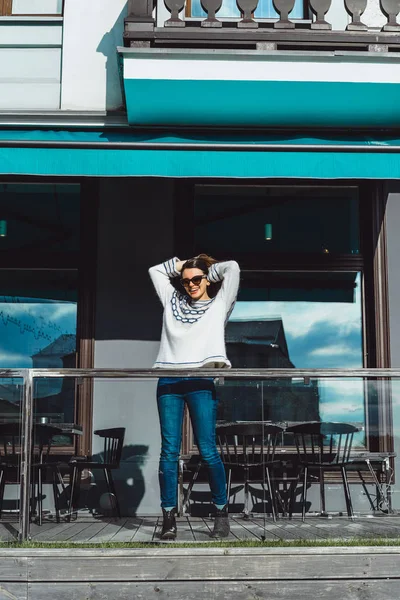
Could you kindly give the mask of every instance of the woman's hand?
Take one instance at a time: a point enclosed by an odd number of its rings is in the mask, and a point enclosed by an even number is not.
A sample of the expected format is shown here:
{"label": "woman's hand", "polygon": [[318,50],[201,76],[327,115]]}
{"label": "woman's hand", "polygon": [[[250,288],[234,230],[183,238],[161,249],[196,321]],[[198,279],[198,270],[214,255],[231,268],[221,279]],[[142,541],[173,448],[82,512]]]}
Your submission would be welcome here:
{"label": "woman's hand", "polygon": [[180,274],[182,272],[182,268],[185,263],[186,261],[187,263],[187,259],[179,261],[178,260],[175,264],[176,272],[177,270]]}

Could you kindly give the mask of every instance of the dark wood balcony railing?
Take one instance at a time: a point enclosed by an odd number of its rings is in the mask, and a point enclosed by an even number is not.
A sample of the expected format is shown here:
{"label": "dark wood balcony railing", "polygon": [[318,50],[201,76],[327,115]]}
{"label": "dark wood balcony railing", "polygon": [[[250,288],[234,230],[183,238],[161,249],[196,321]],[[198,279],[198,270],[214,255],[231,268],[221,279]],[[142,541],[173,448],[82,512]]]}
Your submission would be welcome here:
{"label": "dark wood balcony railing", "polygon": [[[236,0],[240,16],[228,19],[218,18],[225,0],[201,0],[201,6],[205,13],[204,17],[191,17],[190,12],[191,0],[149,0],[128,0],[128,15],[125,20],[124,45],[129,46],[172,45],[176,47],[195,45],[213,45],[228,47],[242,46],[251,47],[254,43],[258,49],[284,49],[299,46],[304,49],[308,46],[324,49],[345,49],[385,51],[400,51],[400,25],[397,20],[400,10],[400,0],[376,0],[376,10],[385,20],[384,25],[368,27],[362,19],[369,0],[304,0],[304,19],[290,19],[296,0],[273,0],[273,5],[278,15],[277,19],[262,19],[255,17],[259,0]],[[335,3],[339,3],[343,8],[343,13],[349,14],[349,22],[345,30],[339,31],[329,22],[329,12]],[[161,23],[157,13],[161,6],[167,18]]]}

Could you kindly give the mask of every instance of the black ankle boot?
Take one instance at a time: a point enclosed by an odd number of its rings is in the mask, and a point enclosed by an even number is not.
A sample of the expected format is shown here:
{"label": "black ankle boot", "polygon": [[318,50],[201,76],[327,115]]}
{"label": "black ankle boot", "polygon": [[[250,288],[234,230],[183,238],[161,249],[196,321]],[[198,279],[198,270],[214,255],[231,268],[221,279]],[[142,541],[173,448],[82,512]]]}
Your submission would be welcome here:
{"label": "black ankle boot", "polygon": [[160,538],[164,540],[175,540],[177,535],[176,518],[176,507],[168,511],[162,508],[163,516],[163,523]]}
{"label": "black ankle boot", "polygon": [[211,532],[211,537],[216,538],[224,538],[228,536],[230,532],[230,529],[228,513],[228,505],[226,504],[221,510],[217,510],[215,514],[214,528],[212,534]]}

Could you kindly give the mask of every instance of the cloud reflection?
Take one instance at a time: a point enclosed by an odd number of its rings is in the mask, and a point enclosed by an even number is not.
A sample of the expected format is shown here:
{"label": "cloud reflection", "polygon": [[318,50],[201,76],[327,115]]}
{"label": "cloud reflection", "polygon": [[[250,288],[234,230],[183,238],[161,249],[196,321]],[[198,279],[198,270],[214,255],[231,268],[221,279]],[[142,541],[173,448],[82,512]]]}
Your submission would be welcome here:
{"label": "cloud reflection", "polygon": [[57,339],[66,334],[76,335],[76,326],[77,304],[73,302],[56,301],[33,298],[9,298],[3,296],[3,300],[0,304],[0,337],[2,344],[0,351],[0,368],[27,368],[32,367],[32,357]]}
{"label": "cloud reflection", "polygon": [[[359,368],[363,366],[361,294],[361,278],[359,273],[356,278],[356,285],[353,302],[286,302],[262,301],[237,302],[231,317],[231,321],[269,320],[282,319],[290,359],[296,368]],[[364,423],[365,419],[364,385],[362,380],[350,380],[346,378],[341,380],[319,379],[318,386],[320,405],[320,416],[322,420],[342,421]]]}

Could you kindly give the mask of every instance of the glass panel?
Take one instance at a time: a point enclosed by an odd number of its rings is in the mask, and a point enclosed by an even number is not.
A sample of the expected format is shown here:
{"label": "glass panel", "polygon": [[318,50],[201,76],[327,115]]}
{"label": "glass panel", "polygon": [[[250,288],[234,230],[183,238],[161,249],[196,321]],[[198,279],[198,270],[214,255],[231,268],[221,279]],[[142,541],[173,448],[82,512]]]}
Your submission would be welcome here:
{"label": "glass panel", "polygon": [[[275,11],[272,0],[260,0],[260,1],[255,12],[255,18],[271,18],[275,19],[279,18],[278,13]],[[218,18],[228,17],[240,18],[240,13],[235,0],[224,0],[220,9],[217,14]],[[296,2],[293,10],[290,14],[290,19],[300,19],[304,18],[304,5],[303,0],[296,0]],[[201,6],[201,0],[192,0],[191,5],[192,9],[191,14],[192,17],[204,17],[207,15]]]}
{"label": "glass panel", "polygon": [[60,252],[79,255],[80,219],[80,186],[67,184],[32,184],[2,183],[0,187],[0,252],[4,250],[11,251],[44,252],[47,256],[49,252]]}
{"label": "glass panel", "polygon": [[[223,405],[219,406],[216,435],[218,448],[224,461],[229,485],[229,509],[232,533],[229,539],[276,539],[287,535],[285,520],[274,525],[268,474],[272,482],[277,515],[286,518],[292,507],[294,519],[290,523],[291,533],[299,538],[311,534],[310,528],[295,530],[301,524],[302,496],[301,462],[294,441],[293,422],[277,421],[267,414],[272,396],[278,395],[284,404],[293,395],[299,406],[297,424],[313,425],[315,413],[308,409],[313,404],[320,408],[322,443],[326,459],[333,464],[349,450],[345,459],[354,512],[358,516],[390,513],[390,501],[397,508],[397,459],[391,451],[370,452],[365,446],[365,435],[377,434],[378,430],[358,421],[357,413],[351,409],[351,390],[355,389],[356,397],[362,385],[369,411],[389,411],[393,404],[394,446],[398,453],[397,411],[397,381],[359,380],[344,377],[303,379],[287,378],[256,380],[232,380],[228,375],[216,383],[216,395]],[[56,520],[55,492],[59,501],[61,524],[46,525],[46,535],[63,542],[68,535],[68,541],[89,542],[114,541],[160,542],[161,520],[159,477],[160,435],[156,397],[157,381],[153,379],[133,380],[101,380],[95,380],[93,425],[96,433],[93,438],[93,461],[86,465],[83,459],[70,462],[70,455],[62,462],[49,460],[42,492],[44,521]],[[200,463],[196,446],[192,451],[173,459],[178,477],[176,490],[179,507],[184,514],[178,518],[178,541],[212,541],[210,535],[214,526],[208,469]],[[321,503],[321,476],[319,466],[311,468],[307,486],[306,516],[327,515],[348,517],[341,471],[329,465],[324,475],[325,489],[325,507]],[[125,427],[121,455],[112,471],[115,488],[108,487],[103,467],[106,460],[104,441],[101,430]],[[68,530],[62,524],[68,514],[74,465],[81,465],[82,476],[73,504],[73,514],[88,524],[103,521],[104,531],[96,526],[95,537],[90,526],[86,533],[85,526]],[[321,401],[327,389],[339,399],[336,415],[324,415],[321,410]],[[334,433],[331,447],[329,425],[332,421],[353,429],[353,436],[346,445],[338,433]],[[324,537],[337,537],[338,520],[325,520],[320,534]],[[376,523],[368,518],[367,531],[360,520],[356,536],[372,537]],[[391,431],[384,432],[383,421],[380,426],[380,443],[391,444]],[[54,488],[50,475],[58,470],[62,478]],[[271,455],[271,431],[276,427],[275,454]],[[116,497],[119,501],[122,519],[115,521]],[[381,518],[375,529],[380,536],[383,524]],[[245,404],[247,412],[237,411],[240,403]],[[244,449],[243,438],[246,432],[250,436]],[[72,434],[77,439],[81,432],[75,430]],[[307,453],[313,450],[309,442],[306,446]],[[244,463],[249,467],[247,482]],[[32,525],[36,534],[41,532],[36,525]],[[351,527],[347,535],[355,536]],[[344,534],[347,521],[342,521]],[[292,485],[294,502],[291,506]]]}
{"label": "glass panel", "polygon": [[[0,280],[0,368],[72,368],[76,366],[77,289],[78,283],[76,271],[2,270]],[[39,422],[44,419],[50,422],[73,423],[75,390],[70,380],[53,379],[39,380],[35,387],[35,419]],[[60,438],[59,443],[71,442],[69,438]]]}
{"label": "glass panel", "polygon": [[281,254],[306,253],[359,254],[360,248],[359,237],[357,188],[293,188],[258,186],[219,186],[197,185],[195,195],[195,252],[200,253],[212,248],[212,254],[218,257],[230,257],[236,247],[236,253],[260,255],[276,253]]}
{"label": "glass panel", "polygon": [[[75,449],[83,431],[81,426],[74,423],[74,404],[75,390],[77,386],[76,378],[65,378],[35,377],[34,384],[33,412],[34,416],[33,422],[35,440],[34,457],[35,463],[32,471],[36,484],[32,501],[33,511],[31,533],[40,533],[40,526],[53,521],[55,526],[60,522],[65,524],[70,517],[70,503],[72,491],[72,460],[76,453]],[[77,485],[84,495],[90,482],[87,478],[86,470]],[[59,353],[59,346],[57,342],[54,347],[54,362],[64,359]]]}
{"label": "glass panel", "polygon": [[[115,494],[117,495],[122,516],[131,518],[123,532],[125,540],[151,541],[153,537],[158,540],[155,529],[161,511],[158,475],[158,467],[160,455],[160,434],[156,398],[157,380],[118,380],[96,379],[94,383],[93,402],[93,430],[98,433],[93,434],[93,462],[99,463],[99,467],[91,466],[84,469],[79,492],[74,501],[74,511],[79,515],[79,519],[93,522],[94,517],[109,518],[115,516]],[[104,471],[100,464],[105,461],[104,448],[104,438],[100,432],[111,428],[125,428],[121,457],[116,468],[111,471],[115,485],[115,493],[107,487]],[[75,429],[74,438],[79,439],[81,432]],[[73,473],[67,469],[64,474]]]}
{"label": "glass panel", "polygon": [[1,377],[0,382],[0,446],[1,450],[0,473],[1,477],[0,494],[1,515],[0,542],[8,541],[15,542],[18,538],[20,530],[20,493],[21,461],[21,413],[23,393],[23,378],[9,378]]}
{"label": "glass panel", "polygon": [[[362,278],[361,273],[244,273],[238,299],[227,326],[226,339],[228,356],[235,368],[363,368],[363,356],[361,284]],[[351,412],[353,421],[365,423],[365,405],[363,384],[359,381],[334,382],[326,379],[316,388],[313,382],[293,382],[288,386],[279,382],[269,381],[264,390],[264,409],[265,417],[273,421],[326,420],[341,420],[341,414],[346,420]],[[236,399],[230,398],[229,405],[237,416],[237,411],[247,415],[252,409],[239,395]]]}
{"label": "glass panel", "polygon": [[[388,392],[387,405],[391,407],[391,411],[393,431],[392,434],[393,450],[396,456],[387,462],[390,469],[385,472],[386,477],[390,477],[390,485],[388,489],[393,510],[397,512],[400,510],[400,379],[393,379],[389,382],[381,382],[380,385],[385,385]],[[381,509],[387,509],[384,502]]]}

